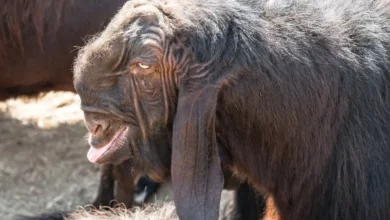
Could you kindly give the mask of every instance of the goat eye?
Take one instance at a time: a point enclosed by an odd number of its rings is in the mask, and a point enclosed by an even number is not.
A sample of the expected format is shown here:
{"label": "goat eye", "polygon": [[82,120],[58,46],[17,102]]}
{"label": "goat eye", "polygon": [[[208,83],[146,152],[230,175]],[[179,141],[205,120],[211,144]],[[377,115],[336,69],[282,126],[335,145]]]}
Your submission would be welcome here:
{"label": "goat eye", "polygon": [[139,65],[137,66],[143,69],[149,69],[150,67],[151,66],[141,63],[136,64]]}

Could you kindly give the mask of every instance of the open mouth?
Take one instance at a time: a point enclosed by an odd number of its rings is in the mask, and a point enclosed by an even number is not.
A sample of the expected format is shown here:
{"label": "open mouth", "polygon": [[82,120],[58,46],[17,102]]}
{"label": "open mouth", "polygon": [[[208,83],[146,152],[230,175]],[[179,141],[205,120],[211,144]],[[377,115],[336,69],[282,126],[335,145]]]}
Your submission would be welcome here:
{"label": "open mouth", "polygon": [[117,132],[115,134],[112,138],[109,143],[102,147],[96,148],[91,145],[87,155],[88,160],[93,163],[95,163],[103,156],[108,152],[117,149],[121,148],[124,144],[125,143],[125,139],[128,129],[129,128],[125,127]]}

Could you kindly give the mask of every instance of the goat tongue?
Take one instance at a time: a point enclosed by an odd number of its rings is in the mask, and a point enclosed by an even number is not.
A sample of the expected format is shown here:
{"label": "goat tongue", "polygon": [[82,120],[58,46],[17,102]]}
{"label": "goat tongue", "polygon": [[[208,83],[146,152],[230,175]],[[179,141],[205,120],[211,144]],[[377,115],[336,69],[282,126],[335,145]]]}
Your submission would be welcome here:
{"label": "goat tongue", "polygon": [[92,146],[90,148],[87,155],[88,160],[93,163],[97,163],[95,162],[107,151],[108,151],[111,146],[111,143],[108,144],[102,147],[98,148],[96,148]]}
{"label": "goat tongue", "polygon": [[[97,148],[92,145],[90,140],[89,142],[90,144],[90,148],[87,155],[88,160],[93,163],[96,163],[100,157],[104,155],[112,146],[116,144],[117,143],[114,143],[119,136],[120,135],[125,132],[126,132],[127,129],[123,129],[125,130],[117,131],[116,133],[107,144],[101,147]],[[91,141],[91,136],[90,135],[90,139]]]}

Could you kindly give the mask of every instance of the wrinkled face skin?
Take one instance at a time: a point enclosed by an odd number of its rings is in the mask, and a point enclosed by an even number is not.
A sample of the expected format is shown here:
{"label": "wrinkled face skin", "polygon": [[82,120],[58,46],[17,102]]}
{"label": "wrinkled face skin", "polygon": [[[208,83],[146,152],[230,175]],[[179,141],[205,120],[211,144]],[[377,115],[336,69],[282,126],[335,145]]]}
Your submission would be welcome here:
{"label": "wrinkled face skin", "polygon": [[168,177],[172,180],[176,208],[181,219],[217,219],[221,194],[224,184],[222,164],[217,143],[216,122],[216,113],[218,99],[221,89],[226,81],[221,75],[232,61],[232,53],[219,48],[219,44],[226,44],[225,32],[229,34],[228,28],[221,33],[214,33],[214,37],[209,37],[210,31],[217,25],[213,24],[199,29],[204,22],[197,24],[198,14],[196,9],[189,18],[184,12],[189,2],[189,8],[197,6],[195,2],[184,0],[181,5],[175,0],[132,0],[125,4],[102,33],[90,41],[79,53],[74,66],[74,86],[80,96],[85,117],[85,122],[90,134],[89,142],[91,146],[88,157],[91,162],[103,164],[108,163],[118,164],[126,160],[132,161],[132,168],[139,174],[146,174],[156,181],[162,181]]}
{"label": "wrinkled face skin", "polygon": [[[171,150],[171,127],[170,123],[172,115],[171,101],[175,94],[174,78],[168,69],[173,68],[165,62],[164,49],[165,36],[158,15],[158,11],[154,8],[147,10],[151,13],[126,20],[120,12],[101,35],[94,39],[81,50],[75,62],[74,73],[74,86],[82,101],[81,108],[84,113],[86,127],[88,128],[90,149],[87,157],[91,162],[101,164],[110,163],[117,164],[127,159],[131,159],[136,170],[149,174],[155,180],[163,180],[169,173]],[[125,5],[124,7],[135,7]]]}

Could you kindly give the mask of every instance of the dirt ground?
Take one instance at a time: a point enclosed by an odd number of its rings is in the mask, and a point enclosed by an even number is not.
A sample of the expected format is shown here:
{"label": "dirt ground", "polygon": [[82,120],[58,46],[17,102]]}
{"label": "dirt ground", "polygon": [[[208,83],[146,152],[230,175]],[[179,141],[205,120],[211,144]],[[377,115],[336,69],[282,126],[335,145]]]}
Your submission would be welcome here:
{"label": "dirt ground", "polygon": [[[15,214],[30,215],[35,215],[43,212],[71,210],[79,206],[87,205],[93,200],[97,190],[99,175],[99,167],[89,162],[86,157],[88,149],[86,138],[86,130],[82,121],[82,113],[79,107],[80,100],[76,94],[68,92],[50,92],[42,94],[35,98],[23,98],[11,99],[0,103],[0,214],[1,220],[11,219]],[[164,200],[171,201],[172,197],[170,184],[165,184],[153,198],[158,201]],[[222,203],[228,205],[231,201],[232,192],[224,192]]]}

